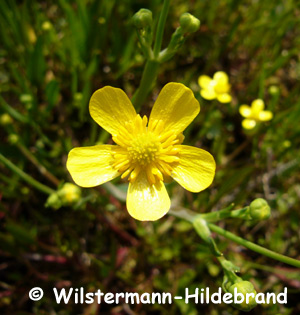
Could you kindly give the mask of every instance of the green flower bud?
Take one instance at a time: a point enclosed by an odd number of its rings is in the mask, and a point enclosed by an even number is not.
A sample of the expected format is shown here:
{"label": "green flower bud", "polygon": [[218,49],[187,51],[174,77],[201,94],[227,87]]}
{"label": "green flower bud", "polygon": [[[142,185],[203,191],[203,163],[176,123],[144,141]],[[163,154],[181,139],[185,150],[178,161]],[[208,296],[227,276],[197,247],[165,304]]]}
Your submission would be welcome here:
{"label": "green flower bud", "polygon": [[243,301],[240,303],[234,303],[233,306],[238,309],[242,311],[247,312],[254,308],[257,304],[255,300],[256,292],[251,282],[247,281],[241,281],[231,285],[228,291],[233,295],[233,302],[236,298],[237,301]]}
{"label": "green flower bud", "polygon": [[106,19],[103,17],[99,17],[98,19],[98,23],[101,25],[106,23]]}
{"label": "green flower bud", "polygon": [[63,206],[68,206],[73,204],[79,201],[81,197],[81,189],[77,186],[71,183],[65,183],[62,188],[57,191],[49,196],[46,202],[46,207],[51,207],[55,209],[56,210],[62,207]]}
{"label": "green flower bud", "polygon": [[75,92],[74,99],[77,103],[78,102],[82,101],[83,97],[83,94],[79,92],[77,92],[76,94]]}
{"label": "green flower bud", "polygon": [[74,94],[74,106],[76,107],[80,107],[81,105],[81,103],[83,99],[83,94],[79,92],[78,92]]}
{"label": "green flower bud", "polygon": [[0,120],[0,124],[4,126],[6,125],[10,125],[13,121],[10,115],[6,113],[5,113],[1,115]]}
{"label": "green flower bud", "polygon": [[24,195],[28,195],[30,193],[30,189],[27,187],[25,186],[21,188],[21,193]]}
{"label": "green flower bud", "polygon": [[13,145],[17,143],[18,143],[19,139],[19,136],[16,134],[10,134],[8,137],[8,139],[9,143]]}
{"label": "green flower bud", "polygon": [[141,9],[136,13],[135,13],[132,19],[134,24],[136,28],[140,29],[145,28],[152,25],[152,13],[150,10],[146,9]]}
{"label": "green flower bud", "polygon": [[48,198],[45,205],[46,207],[50,207],[56,210],[58,210],[61,206],[62,208],[62,201],[57,192],[56,192],[52,194],[48,197]]}
{"label": "green flower bud", "polygon": [[258,198],[256,199],[250,203],[250,215],[253,220],[264,220],[269,218],[270,216],[271,211],[270,207],[266,201],[267,200],[265,200],[261,198]]}
{"label": "green flower bud", "polygon": [[198,19],[194,16],[189,13],[183,13],[180,18],[180,25],[182,29],[185,33],[191,33],[195,32],[199,29],[200,25],[200,20]]}
{"label": "green flower bud", "polygon": [[22,94],[20,97],[20,101],[23,103],[29,103],[33,102],[33,98],[32,95],[28,94]]}

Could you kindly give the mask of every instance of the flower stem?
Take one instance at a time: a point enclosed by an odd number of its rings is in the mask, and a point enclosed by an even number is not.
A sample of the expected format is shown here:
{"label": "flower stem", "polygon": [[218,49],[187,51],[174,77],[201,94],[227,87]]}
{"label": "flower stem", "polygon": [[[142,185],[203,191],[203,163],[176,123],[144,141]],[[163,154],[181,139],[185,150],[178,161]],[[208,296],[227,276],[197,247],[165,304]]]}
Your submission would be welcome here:
{"label": "flower stem", "polygon": [[56,186],[58,186],[60,182],[57,178],[46,169],[35,157],[23,144],[18,143],[17,146],[26,158],[34,164],[42,175],[43,175]]}
{"label": "flower stem", "polygon": [[27,174],[19,168],[6,158],[0,153],[0,160],[5,166],[18,175],[24,180],[37,189],[44,193],[49,195],[53,193],[56,192],[47,186],[40,183],[36,180]]}
{"label": "flower stem", "polygon": [[170,0],[164,0],[163,7],[160,16],[157,29],[156,31],[156,35],[154,47],[154,58],[157,58],[161,49],[162,42],[164,30],[165,25],[167,16],[169,9],[170,4]]}
{"label": "flower stem", "polygon": [[218,234],[223,236],[247,248],[265,256],[276,260],[296,267],[300,268],[300,261],[280,254],[272,251],[256,244],[242,238],[211,223],[208,224],[208,225],[210,229]]}
{"label": "flower stem", "polygon": [[170,0],[164,0],[163,7],[160,16],[156,32],[156,36],[154,46],[153,57],[147,60],[143,73],[140,85],[135,94],[133,95],[132,102],[135,107],[138,112],[152,88],[154,83],[156,80],[160,64],[158,60],[159,55],[162,43],[164,29],[169,8],[170,4]]}
{"label": "flower stem", "polygon": [[137,111],[139,111],[146,98],[151,90],[154,83],[156,79],[159,67],[159,63],[155,60],[148,60],[146,63],[143,73],[140,85],[133,97],[132,102],[135,107]]}
{"label": "flower stem", "polygon": [[201,214],[201,217],[208,222],[214,222],[227,218],[246,218],[248,213],[249,208],[248,206],[241,209],[233,210],[233,211],[229,209],[225,209],[217,211],[204,214]]}
{"label": "flower stem", "polygon": [[[273,259],[287,264],[293,266],[300,268],[300,260],[294,259],[272,251],[249,241],[242,238],[211,223],[207,223],[210,230],[227,238],[247,248],[265,256]],[[196,218],[199,217],[199,214],[187,209],[180,207],[171,207],[169,214],[187,221],[193,223]],[[124,201],[125,197],[125,193],[117,187],[112,185],[105,188],[113,193],[119,200]],[[225,209],[219,211],[227,211],[231,209],[233,205],[231,205]],[[244,211],[245,208],[237,210],[231,212],[240,211]],[[201,215],[203,219],[205,215]]]}
{"label": "flower stem", "polygon": [[[300,261],[277,253],[256,244],[242,238],[211,223],[207,223],[210,230],[227,238],[247,248],[265,256],[287,264],[300,268]],[[169,211],[169,213],[175,216],[186,220],[192,223],[196,217],[200,215],[188,209],[180,208],[174,208]]]}

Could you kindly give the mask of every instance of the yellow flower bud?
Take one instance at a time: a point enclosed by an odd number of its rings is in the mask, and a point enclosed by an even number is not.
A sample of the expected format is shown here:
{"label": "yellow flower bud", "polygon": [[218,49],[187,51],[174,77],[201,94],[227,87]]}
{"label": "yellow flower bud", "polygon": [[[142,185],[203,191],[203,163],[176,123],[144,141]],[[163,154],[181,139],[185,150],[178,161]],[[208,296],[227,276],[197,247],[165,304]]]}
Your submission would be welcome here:
{"label": "yellow flower bud", "polygon": [[6,113],[5,113],[1,115],[0,119],[0,123],[2,126],[9,125],[11,124],[13,120],[12,119],[10,115]]}
{"label": "yellow flower bud", "polygon": [[42,24],[42,29],[45,31],[49,31],[53,27],[50,21],[44,21]]}
{"label": "yellow flower bud", "polygon": [[266,201],[267,200],[265,200],[261,198],[258,198],[256,199],[250,203],[250,216],[255,220],[264,220],[269,218],[270,216],[271,211],[270,207]]}
{"label": "yellow flower bud", "polygon": [[229,293],[233,294],[233,298],[234,300],[234,296],[237,300],[238,301],[243,301],[240,303],[234,303],[233,306],[238,309],[242,311],[247,312],[254,308],[257,304],[255,300],[256,292],[251,282],[247,281],[242,281],[234,284],[230,286],[229,290]]}
{"label": "yellow flower bud", "polygon": [[29,42],[33,44],[36,42],[37,38],[36,34],[34,30],[31,26],[28,25],[27,28],[27,34]]}
{"label": "yellow flower bud", "polygon": [[99,17],[98,19],[98,23],[101,25],[106,23],[106,21],[105,17]]}
{"label": "yellow flower bud", "polygon": [[16,144],[19,140],[19,136],[16,134],[10,134],[8,137],[8,139],[9,143],[13,145],[14,144]]}
{"label": "yellow flower bud", "polygon": [[63,187],[58,192],[58,194],[62,201],[64,205],[68,205],[77,202],[81,197],[81,190],[78,186],[71,183],[65,183]]}
{"label": "yellow flower bud", "polygon": [[57,210],[63,206],[69,206],[75,203],[80,200],[81,196],[81,190],[78,186],[71,183],[65,183],[62,188],[55,192],[49,196],[46,202],[46,207],[51,207]]}
{"label": "yellow flower bud", "polygon": [[271,85],[269,88],[269,93],[272,95],[276,95],[280,92],[279,87],[275,85]]}
{"label": "yellow flower bud", "polygon": [[194,16],[189,13],[185,12],[187,13],[183,13],[180,18],[180,25],[182,29],[185,33],[191,33],[195,32],[199,29],[200,25],[200,20],[198,19]]}
{"label": "yellow flower bud", "polygon": [[136,13],[135,13],[132,19],[134,24],[136,28],[140,29],[144,28],[148,26],[151,26],[152,22],[152,13],[150,10],[146,9],[141,9]]}
{"label": "yellow flower bud", "polygon": [[23,103],[29,103],[33,102],[33,98],[32,95],[28,94],[22,94],[20,97],[20,101]]}
{"label": "yellow flower bud", "polygon": [[291,141],[289,140],[285,140],[283,143],[283,147],[286,148],[292,147],[291,146]]}

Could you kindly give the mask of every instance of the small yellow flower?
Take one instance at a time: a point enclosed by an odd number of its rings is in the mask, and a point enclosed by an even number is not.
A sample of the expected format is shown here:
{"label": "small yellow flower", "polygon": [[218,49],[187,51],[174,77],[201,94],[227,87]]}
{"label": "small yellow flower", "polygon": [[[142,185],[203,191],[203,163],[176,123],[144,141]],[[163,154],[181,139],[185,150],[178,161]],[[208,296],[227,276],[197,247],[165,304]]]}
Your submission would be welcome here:
{"label": "small yellow flower", "polygon": [[239,109],[240,114],[245,118],[242,122],[242,125],[244,128],[249,130],[254,128],[259,121],[268,121],[272,119],[274,114],[270,111],[264,111],[264,107],[265,107],[264,101],[260,99],[256,99],[251,103],[251,107],[247,105],[241,105]]}
{"label": "small yellow flower", "polygon": [[228,77],[226,73],[222,71],[219,71],[214,74],[213,78],[208,77],[210,76],[204,75],[200,76],[198,80],[199,85],[201,89],[200,93],[203,98],[209,100],[217,99],[219,102],[223,103],[227,103],[231,102],[232,98],[230,94],[229,95],[230,91],[231,84],[230,86]]}
{"label": "small yellow flower", "polygon": [[168,83],[161,91],[154,105],[148,122],[147,117],[138,115],[126,94],[120,89],[107,86],[98,90],[92,95],[89,106],[91,116],[99,125],[112,134],[112,138],[116,145],[98,145],[87,147],[74,148],[68,154],[67,167],[74,181],[82,187],[92,187],[102,184],[119,176],[123,178],[128,177],[129,183],[127,199],[127,208],[130,215],[136,219],[144,221],[149,220],[154,221],[165,215],[170,208],[170,199],[163,181],[171,177],[186,189],[193,192],[198,192],[208,187],[214,178],[215,170],[215,161],[211,154],[199,148],[182,145],[184,137],[182,133],[194,119],[200,111],[200,107],[191,90],[179,83]]}

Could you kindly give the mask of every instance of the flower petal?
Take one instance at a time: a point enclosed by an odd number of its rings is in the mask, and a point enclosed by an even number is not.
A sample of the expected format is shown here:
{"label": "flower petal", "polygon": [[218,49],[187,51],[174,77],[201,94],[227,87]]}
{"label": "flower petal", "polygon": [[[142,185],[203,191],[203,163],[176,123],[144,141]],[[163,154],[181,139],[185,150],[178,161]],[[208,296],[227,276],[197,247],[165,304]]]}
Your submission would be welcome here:
{"label": "flower petal", "polygon": [[215,83],[214,89],[217,94],[228,94],[229,90],[230,92],[230,86],[231,88],[230,84],[226,83],[225,84],[221,83],[217,83],[216,85]]}
{"label": "flower petal", "polygon": [[263,110],[265,105],[263,100],[261,99],[257,99],[253,101],[252,101],[251,105],[252,109],[253,112],[258,114],[259,112]]}
{"label": "flower petal", "polygon": [[198,79],[198,83],[199,85],[202,89],[206,89],[210,84],[212,80],[209,76],[205,75],[201,75]]}
{"label": "flower petal", "polygon": [[264,121],[268,121],[272,119],[273,117],[273,113],[270,111],[261,111],[259,114],[259,120]]}
{"label": "flower petal", "polygon": [[134,181],[129,184],[127,199],[127,208],[130,215],[134,218],[141,221],[153,221],[157,220],[163,216],[169,211],[171,203],[167,191],[162,181],[154,185],[150,185],[147,179],[147,176],[143,170]]}
{"label": "flower petal", "polygon": [[219,71],[214,74],[213,79],[214,80],[218,83],[216,84],[227,84],[229,80],[228,77],[228,76],[225,72],[221,71]]}
{"label": "flower petal", "polygon": [[200,106],[199,103],[194,96],[193,92],[188,88],[182,84],[172,82],[165,85],[158,96],[151,113],[149,121],[149,124],[151,124],[156,120],[160,120],[164,122],[164,130],[168,131],[173,129],[174,134],[178,134],[182,132],[194,119],[198,114],[200,110]]}
{"label": "flower petal", "polygon": [[[230,85],[228,82],[228,76],[225,72],[221,71],[219,71],[214,74],[213,79],[215,83],[214,89],[217,94],[219,94],[228,93],[230,90]],[[224,103],[226,103],[225,101]]]}
{"label": "flower petal", "polygon": [[178,156],[180,159],[177,165],[173,169],[171,176],[182,186],[186,189],[192,192],[197,192],[201,191],[205,189],[212,183],[215,173],[216,164],[212,155],[206,151],[196,147],[181,145],[175,146],[180,149]]}
{"label": "flower petal", "polygon": [[243,128],[248,129],[248,130],[253,129],[256,125],[256,121],[252,119],[247,119],[247,118],[243,120],[242,123]]}
{"label": "flower petal", "polygon": [[208,100],[212,100],[216,98],[217,96],[213,88],[208,88],[210,89],[202,89],[200,92],[201,96],[205,99]]}
{"label": "flower petal", "polygon": [[218,94],[217,97],[218,101],[222,103],[227,103],[231,102],[232,98],[230,94],[226,93],[221,93],[223,94]]}
{"label": "flower petal", "polygon": [[97,186],[115,178],[121,174],[118,171],[112,167],[114,160],[112,152],[116,146],[110,145],[98,145],[94,146],[86,147],[81,147],[75,148],[71,150],[68,156],[67,164],[67,168],[76,184],[83,187],[92,187]]}
{"label": "flower petal", "polygon": [[120,127],[125,127],[125,123],[134,120],[137,114],[131,102],[123,90],[109,86],[107,86],[95,91],[90,100],[89,106],[89,110],[92,117],[99,125],[110,133],[115,136],[119,133]]}
{"label": "flower petal", "polygon": [[242,105],[239,107],[239,111],[242,116],[246,118],[250,117],[251,115],[251,110],[250,106],[246,105]]}

